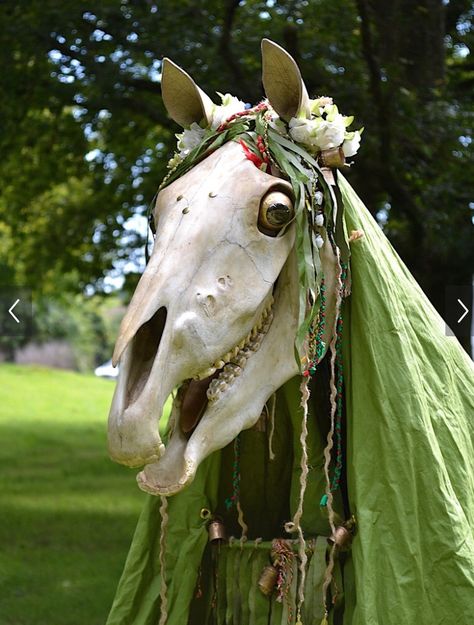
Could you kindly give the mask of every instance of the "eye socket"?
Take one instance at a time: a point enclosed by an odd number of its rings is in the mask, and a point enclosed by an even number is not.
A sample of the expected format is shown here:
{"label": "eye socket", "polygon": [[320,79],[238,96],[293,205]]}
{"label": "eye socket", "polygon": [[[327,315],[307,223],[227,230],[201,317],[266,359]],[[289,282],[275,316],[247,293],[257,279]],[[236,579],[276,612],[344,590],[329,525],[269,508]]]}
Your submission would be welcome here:
{"label": "eye socket", "polygon": [[286,225],[294,218],[294,207],[292,199],[286,194],[281,191],[274,190],[267,193],[263,198],[260,205],[258,220],[259,228],[266,234],[274,236]]}

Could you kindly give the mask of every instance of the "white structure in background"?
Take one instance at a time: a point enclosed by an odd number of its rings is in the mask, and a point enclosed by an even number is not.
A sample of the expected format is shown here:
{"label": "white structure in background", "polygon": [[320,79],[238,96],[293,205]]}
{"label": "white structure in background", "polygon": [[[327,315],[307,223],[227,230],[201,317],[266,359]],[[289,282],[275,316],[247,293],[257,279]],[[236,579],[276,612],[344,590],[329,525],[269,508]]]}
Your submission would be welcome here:
{"label": "white structure in background", "polygon": [[96,368],[94,372],[96,376],[106,378],[113,379],[117,378],[119,372],[119,368],[112,365],[112,360],[108,360],[108,361],[101,365]]}

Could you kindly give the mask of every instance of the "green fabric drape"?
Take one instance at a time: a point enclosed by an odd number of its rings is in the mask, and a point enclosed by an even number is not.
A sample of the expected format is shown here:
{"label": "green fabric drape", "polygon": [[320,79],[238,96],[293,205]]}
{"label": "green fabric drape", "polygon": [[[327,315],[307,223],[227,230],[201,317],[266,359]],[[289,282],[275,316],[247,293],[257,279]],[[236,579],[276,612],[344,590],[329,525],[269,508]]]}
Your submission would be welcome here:
{"label": "green fabric drape", "polygon": [[[343,336],[347,431],[347,487],[350,512],[357,518],[357,531],[350,554],[342,558],[335,575],[341,594],[336,612],[331,612],[330,622],[339,625],[472,625],[474,618],[474,366],[456,340],[444,335],[444,324],[349,184],[339,175],[344,204],[347,230],[361,229],[365,236],[351,245],[352,294],[345,303]],[[215,453],[203,463],[192,486],[169,500],[169,519],[166,541],[166,577],[168,585],[168,625],[238,625],[282,623],[281,604],[268,621],[269,602],[254,588],[266,558],[259,549],[246,556],[234,548],[222,548],[217,565],[218,591],[213,616],[193,598],[200,570],[204,588],[201,604],[213,602],[210,586],[212,563],[205,524],[198,515],[202,506],[214,511],[222,504],[218,480],[228,481],[229,451]],[[107,625],[158,625],[160,611],[159,530],[159,498],[150,497],[142,513]],[[254,498],[261,518],[261,501],[257,501],[260,483],[265,483],[265,502],[287,497],[289,511],[295,509],[299,478],[300,434],[299,380],[292,380],[279,392],[280,415],[286,415],[286,424],[278,435],[277,463],[291,462],[288,475],[281,467],[271,476],[261,474],[266,463],[251,460],[266,444],[259,433],[242,433],[242,497],[248,510]],[[309,422],[310,473],[304,508],[303,526],[306,534],[318,540],[319,561],[309,560],[303,625],[319,625],[322,614],[320,595],[327,520],[318,503],[325,486],[322,472],[323,422],[312,405]],[[251,476],[246,496],[244,467],[256,467]],[[269,512],[269,518],[278,518],[284,506]],[[335,504],[340,513],[343,504],[338,493]]]}
{"label": "green fabric drape", "polygon": [[[189,608],[197,581],[198,572],[208,538],[206,523],[200,516],[201,508],[216,509],[220,462],[219,454],[214,454],[203,462],[194,481],[182,496],[168,498],[168,515],[166,549],[165,553],[168,611],[167,625],[184,625],[187,621]],[[149,496],[139,520],[113,605],[106,625],[158,625],[160,609],[160,568],[159,563],[160,517],[159,510],[161,502],[160,498]]]}
{"label": "green fabric drape", "polygon": [[468,625],[474,621],[474,366],[455,338],[445,336],[444,323],[348,183],[340,177],[348,230],[361,229],[365,236],[351,246],[352,294],[348,303],[345,333],[345,366],[348,438],[348,486],[351,509],[358,521],[358,533],[352,548],[355,588],[346,611],[345,625],[423,625],[446,624]]}

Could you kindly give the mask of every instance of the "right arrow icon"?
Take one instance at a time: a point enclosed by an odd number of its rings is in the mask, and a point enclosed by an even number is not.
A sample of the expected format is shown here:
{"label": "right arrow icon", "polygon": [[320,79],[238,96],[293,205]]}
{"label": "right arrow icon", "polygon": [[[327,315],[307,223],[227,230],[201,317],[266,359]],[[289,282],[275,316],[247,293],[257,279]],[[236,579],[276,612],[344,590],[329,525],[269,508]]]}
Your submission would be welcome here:
{"label": "right arrow icon", "polygon": [[458,298],[457,301],[464,311],[460,318],[458,319],[457,323],[459,324],[465,317],[468,314],[469,310],[462,301]]}

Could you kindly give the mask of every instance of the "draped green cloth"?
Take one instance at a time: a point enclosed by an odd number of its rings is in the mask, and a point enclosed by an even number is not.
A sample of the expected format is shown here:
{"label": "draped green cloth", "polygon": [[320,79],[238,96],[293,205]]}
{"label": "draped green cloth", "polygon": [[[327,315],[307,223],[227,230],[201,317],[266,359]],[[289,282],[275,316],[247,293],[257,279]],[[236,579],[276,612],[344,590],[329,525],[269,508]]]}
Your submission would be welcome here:
{"label": "draped green cloth", "polygon": [[[336,605],[330,612],[329,622],[338,625],[472,625],[474,618],[474,366],[455,338],[445,336],[445,325],[348,183],[339,175],[348,232],[361,229],[365,236],[351,245],[352,294],[345,303],[343,340],[346,412],[346,510],[339,494],[334,505],[340,516],[355,515],[358,527],[351,550],[338,559],[334,575],[338,590]],[[170,499],[165,542],[165,577],[167,585],[167,625],[281,625],[295,622],[297,568],[286,602],[265,597],[256,587],[262,568],[269,563],[270,538],[281,535],[280,521],[290,520],[298,499],[301,415],[298,380],[292,380],[279,390],[274,441],[275,460],[269,461],[268,434],[252,430],[241,433],[241,500],[249,530],[249,541],[241,545],[235,518],[225,511],[223,500],[231,488],[232,446],[212,455],[201,466],[193,485]],[[107,625],[158,625],[160,618],[160,499],[150,496],[142,512]],[[319,625],[323,616],[322,590],[329,525],[319,500],[324,490],[323,455],[327,425],[326,407],[312,400],[309,418],[309,476],[302,524],[308,543],[308,563],[302,624]],[[227,527],[238,537],[227,546],[210,548],[205,521],[199,516],[202,508],[221,512]]]}

